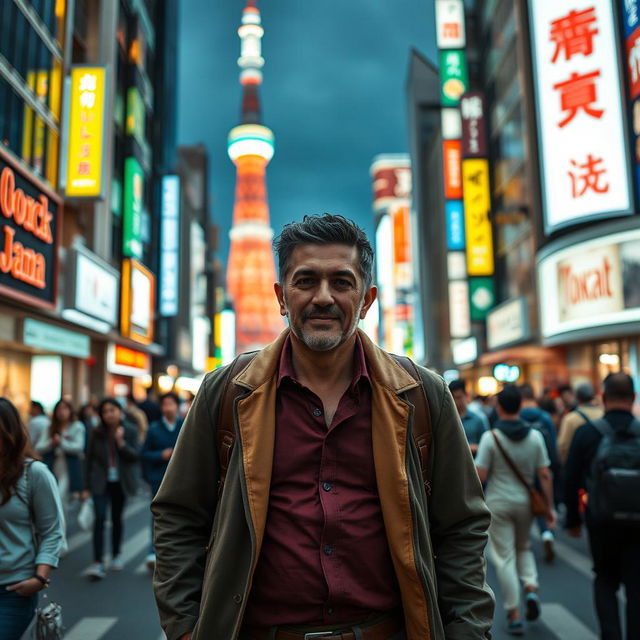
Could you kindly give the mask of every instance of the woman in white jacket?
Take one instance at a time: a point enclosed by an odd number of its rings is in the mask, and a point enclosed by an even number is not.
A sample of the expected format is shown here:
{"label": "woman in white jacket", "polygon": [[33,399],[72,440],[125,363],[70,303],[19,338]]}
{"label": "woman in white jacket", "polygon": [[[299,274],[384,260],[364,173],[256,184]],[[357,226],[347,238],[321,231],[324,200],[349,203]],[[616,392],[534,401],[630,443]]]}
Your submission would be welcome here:
{"label": "woman in white jacket", "polygon": [[68,479],[68,489],[71,496],[79,499],[83,488],[82,471],[82,461],[84,456],[86,437],[86,430],[82,422],[77,419],[72,406],[68,401],[61,399],[55,404],[49,429],[45,430],[36,445],[36,451],[43,455],[43,460],[55,475],[60,486],[61,492],[64,496],[64,478]]}

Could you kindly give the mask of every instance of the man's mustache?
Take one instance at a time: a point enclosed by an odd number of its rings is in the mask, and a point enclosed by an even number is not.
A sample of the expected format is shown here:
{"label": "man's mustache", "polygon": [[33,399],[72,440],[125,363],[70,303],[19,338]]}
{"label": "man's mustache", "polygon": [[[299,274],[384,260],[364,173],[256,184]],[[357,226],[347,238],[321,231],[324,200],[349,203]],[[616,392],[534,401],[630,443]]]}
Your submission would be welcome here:
{"label": "man's mustache", "polygon": [[305,321],[314,316],[333,316],[341,320],[343,319],[343,314],[341,310],[336,305],[332,305],[328,307],[323,307],[315,305],[307,309],[302,312],[302,320]]}

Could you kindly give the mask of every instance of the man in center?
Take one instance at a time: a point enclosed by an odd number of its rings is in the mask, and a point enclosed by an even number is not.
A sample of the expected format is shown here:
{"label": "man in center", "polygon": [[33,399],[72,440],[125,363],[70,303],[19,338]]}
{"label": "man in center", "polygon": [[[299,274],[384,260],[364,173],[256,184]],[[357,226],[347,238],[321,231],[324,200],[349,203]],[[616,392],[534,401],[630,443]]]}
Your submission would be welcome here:
{"label": "man in center", "polygon": [[[162,624],[169,640],[301,640],[329,638],[345,640],[469,640],[489,638],[494,601],[485,581],[484,551],[490,518],[453,400],[442,378],[419,366],[420,382],[357,329],[378,294],[372,283],[373,251],[362,229],[344,217],[325,214],[287,225],[275,243],[279,259],[279,281],[274,287],[282,315],[288,318],[289,328],[230,380],[228,367],[207,375],[185,422],[162,485],[153,503],[157,560],[154,587]],[[234,408],[235,443],[231,451],[224,488],[218,497],[220,468],[215,436],[220,408],[228,384],[244,391]],[[406,400],[406,393],[422,384],[427,395],[433,434],[427,465],[428,485],[424,486],[412,420],[421,414]]]}

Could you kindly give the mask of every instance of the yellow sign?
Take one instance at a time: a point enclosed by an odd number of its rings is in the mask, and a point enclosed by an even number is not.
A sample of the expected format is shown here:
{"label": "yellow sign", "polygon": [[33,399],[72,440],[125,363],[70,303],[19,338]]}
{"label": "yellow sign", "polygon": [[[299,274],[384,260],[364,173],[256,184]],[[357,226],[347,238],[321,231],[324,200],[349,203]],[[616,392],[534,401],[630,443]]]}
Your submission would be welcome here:
{"label": "yellow sign", "polygon": [[68,149],[67,160],[66,195],[72,197],[101,197],[102,187],[105,105],[105,67],[77,66],[71,70],[71,82]]}
{"label": "yellow sign", "polygon": [[488,159],[464,159],[462,163],[463,193],[465,216],[466,249],[467,255],[467,270],[469,276],[489,276],[494,274],[494,265],[492,227],[489,215],[491,208]]}

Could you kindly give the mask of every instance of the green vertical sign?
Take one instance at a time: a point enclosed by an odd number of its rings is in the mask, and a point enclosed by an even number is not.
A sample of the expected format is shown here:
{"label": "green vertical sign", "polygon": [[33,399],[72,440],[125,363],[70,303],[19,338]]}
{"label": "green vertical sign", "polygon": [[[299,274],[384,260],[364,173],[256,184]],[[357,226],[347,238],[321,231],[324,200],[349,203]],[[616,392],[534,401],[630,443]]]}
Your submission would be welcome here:
{"label": "green vertical sign", "polygon": [[145,107],[137,87],[130,87],[127,92],[127,106],[126,133],[132,136],[141,142],[145,142]]}
{"label": "green vertical sign", "polygon": [[469,280],[470,315],[472,321],[485,321],[488,312],[493,308],[495,302],[495,291],[493,278],[489,277],[471,277]]}
{"label": "green vertical sign", "polygon": [[141,239],[142,225],[142,215],[144,192],[144,175],[139,163],[134,157],[125,158],[124,175],[124,205],[123,228],[123,252],[126,257],[141,259],[143,251]]}
{"label": "green vertical sign", "polygon": [[440,65],[441,97],[443,106],[452,107],[458,106],[462,96],[468,89],[468,76],[465,52],[461,50],[442,50],[440,53]]}

